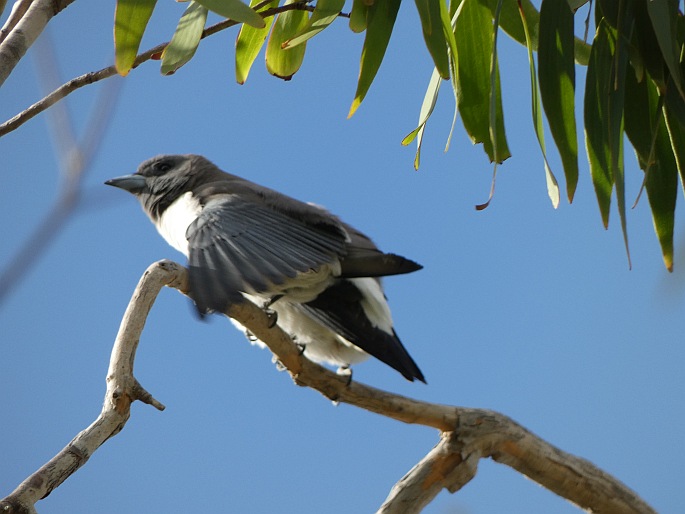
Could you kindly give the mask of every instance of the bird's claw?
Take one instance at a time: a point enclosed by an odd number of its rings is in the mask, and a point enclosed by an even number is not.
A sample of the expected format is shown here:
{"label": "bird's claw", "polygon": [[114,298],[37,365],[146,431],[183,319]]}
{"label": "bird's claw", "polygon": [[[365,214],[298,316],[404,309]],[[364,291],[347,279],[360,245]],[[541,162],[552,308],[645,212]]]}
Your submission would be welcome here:
{"label": "bird's claw", "polygon": [[347,378],[346,387],[349,387],[352,382],[352,375],[353,373],[351,367],[348,365],[343,365],[345,366],[340,366],[336,372],[339,375],[343,377]]}
{"label": "bird's claw", "polygon": [[264,310],[265,314],[266,313],[268,320],[268,328],[270,329],[277,325],[278,318],[278,314],[276,311],[266,308]]}

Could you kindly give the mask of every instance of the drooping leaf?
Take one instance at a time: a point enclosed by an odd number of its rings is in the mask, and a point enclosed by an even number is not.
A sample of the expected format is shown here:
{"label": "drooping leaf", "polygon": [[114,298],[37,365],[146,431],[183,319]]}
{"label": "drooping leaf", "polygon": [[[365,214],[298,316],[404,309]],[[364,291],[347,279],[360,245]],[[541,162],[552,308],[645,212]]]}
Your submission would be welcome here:
{"label": "drooping leaf", "polygon": [[[491,15],[488,8],[483,6],[478,0],[464,0],[457,18],[454,34],[459,57],[458,70],[459,112],[467,132],[474,143],[483,143],[484,149],[492,161],[501,162],[510,156],[504,130],[498,68],[496,62],[494,68],[494,88],[493,94],[495,121],[492,131],[498,136],[495,146],[491,138],[491,112],[490,108],[491,88],[491,67],[494,48],[494,32]],[[496,145],[497,155],[493,154]]]}
{"label": "drooping leaf", "polygon": [[[283,48],[284,43],[296,35],[306,26],[309,17],[307,11],[301,10],[291,10],[279,14],[276,19],[266,48],[266,66],[269,73],[288,81],[299,69],[303,61],[306,48],[306,42],[288,50]],[[284,5],[296,2],[298,0],[287,0]]]}
{"label": "drooping leaf", "polygon": [[531,93],[532,115],[534,127],[543,157],[548,195],[555,209],[558,207],[560,199],[559,186],[549,164],[546,153],[542,112],[539,95],[537,78],[531,40],[528,30],[524,12],[521,9],[520,13],[526,37],[526,41],[528,52],[531,82]]}
{"label": "drooping leaf", "polygon": [[675,84],[682,97],[685,98],[682,75],[680,65],[680,50],[677,45],[676,40],[676,24],[678,16],[678,6],[679,2],[676,0],[651,0],[647,2],[647,11],[653,27],[655,35],[666,65]]}
{"label": "drooping leaf", "polygon": [[265,23],[261,16],[246,4],[239,0],[194,0],[211,11],[224,17],[235,21],[245,23],[256,28],[265,28]]}
{"label": "drooping leaf", "polygon": [[666,124],[668,131],[671,144],[681,182],[684,188],[685,186],[685,129],[682,124],[671,112],[667,105],[664,108]]}
{"label": "drooping leaf", "polygon": [[353,32],[358,33],[363,32],[367,26],[368,3],[363,0],[353,0],[352,8],[350,12],[349,27]]}
{"label": "drooping leaf", "polygon": [[[673,240],[676,202],[678,185],[678,173],[677,158],[685,149],[685,142],[678,123],[673,126],[668,122],[668,114],[664,120],[663,98],[659,97],[655,84],[646,76],[639,83],[633,73],[628,73],[626,79],[625,131],[636,152],[639,164],[645,173],[645,185],[652,213],[654,227],[661,246],[663,258],[667,269],[671,270],[673,263]],[[671,132],[669,128],[674,128],[675,132]]]}
{"label": "drooping leaf", "polygon": [[608,38],[608,29],[603,21],[597,29],[593,44],[587,71],[584,107],[585,138],[592,179],[604,226],[608,228],[610,206],[614,180],[610,164],[611,158],[607,140],[608,136],[608,110],[607,101],[610,79],[607,74],[611,66],[612,51]]}
{"label": "drooping leaf", "polygon": [[442,26],[448,46],[448,52],[451,82],[455,103],[452,123],[445,147],[445,153],[449,149],[459,111],[459,77],[458,52],[454,30],[463,0],[452,0],[448,10],[444,3],[440,2],[440,11]]}
{"label": "drooping leaf", "polygon": [[368,7],[366,34],[360,62],[360,70],[357,88],[349,113],[348,118],[354,114],[366,95],[377,73],[383,59],[392,32],[401,0],[384,0],[375,2]]}
{"label": "drooping leaf", "polygon": [[447,43],[443,29],[440,12],[442,6],[444,6],[444,0],[415,0],[416,5],[421,22],[423,35],[426,46],[433,59],[436,68],[442,78],[449,79],[450,74],[447,47]]}
{"label": "drooping leaf", "polygon": [[[511,0],[505,0],[502,5],[502,11],[500,17],[500,26],[511,38],[525,46],[525,35],[518,10],[517,1]],[[528,25],[533,48],[534,50],[538,50],[539,12],[530,0],[521,0],[521,5],[524,11]],[[579,38],[574,38],[574,56],[577,63],[583,65],[587,65],[590,51],[590,46]],[[477,0],[489,8],[493,17],[499,0]]]}
{"label": "drooping leaf", "polygon": [[180,19],[175,32],[169,44],[164,50],[162,54],[161,73],[165,75],[171,74],[189,61],[194,55],[200,42],[205,25],[208,12],[206,8],[194,1],[191,1]]}
{"label": "drooping leaf", "polygon": [[550,128],[560,155],[566,179],[568,200],[572,203],[578,180],[578,148],[575,117],[575,67],[573,55],[573,14],[564,0],[543,0],[540,12],[540,23],[538,56],[540,95]]}
{"label": "drooping leaf", "polygon": [[414,161],[414,166],[415,170],[419,170],[420,160],[420,154],[423,135],[425,130],[425,126],[435,107],[441,83],[441,78],[436,68],[434,69],[422,104],[419,116],[419,123],[417,127],[402,140],[401,144],[406,146],[416,139],[417,143],[417,149]]}
{"label": "drooping leaf", "polygon": [[341,11],[344,6],[345,0],[318,0],[314,10],[306,26],[297,34],[291,39],[285,42],[284,48],[291,48],[308,40],[323,30],[336,20]]}
{"label": "drooping leaf", "polygon": [[625,79],[628,54],[617,39],[617,33],[605,20],[601,20],[598,26],[593,44],[587,73],[584,110],[586,143],[592,178],[604,226],[608,226],[612,187],[616,185],[618,207],[627,253],[628,249],[625,217],[625,188],[623,172],[623,113],[625,90]]}
{"label": "drooping leaf", "polygon": [[114,37],[115,53],[115,65],[118,73],[123,76],[129,73],[135,61],[143,34],[151,16],[156,4],[156,0],[117,0],[115,12]]}
{"label": "drooping leaf", "polygon": [[[274,20],[273,15],[265,20],[265,27],[260,29],[245,24],[241,25],[240,30],[236,39],[235,66],[236,81],[240,84],[244,84],[247,79],[250,70],[265,41]],[[279,0],[272,0],[270,3],[263,7],[266,9],[278,6]],[[261,0],[252,0],[249,6],[253,7],[261,2]]]}

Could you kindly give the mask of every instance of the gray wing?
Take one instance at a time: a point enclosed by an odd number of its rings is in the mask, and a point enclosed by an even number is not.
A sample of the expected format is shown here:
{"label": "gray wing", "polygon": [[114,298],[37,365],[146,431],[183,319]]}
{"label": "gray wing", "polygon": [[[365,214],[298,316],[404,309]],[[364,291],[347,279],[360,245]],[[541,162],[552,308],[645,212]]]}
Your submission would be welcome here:
{"label": "gray wing", "polygon": [[201,313],[213,310],[223,312],[230,303],[242,301],[241,292],[267,292],[278,286],[302,273],[339,260],[345,253],[346,231],[332,219],[330,223],[317,222],[310,224],[264,205],[242,199],[233,195],[224,195],[208,202],[200,215],[189,227],[186,234],[189,246],[190,293]]}

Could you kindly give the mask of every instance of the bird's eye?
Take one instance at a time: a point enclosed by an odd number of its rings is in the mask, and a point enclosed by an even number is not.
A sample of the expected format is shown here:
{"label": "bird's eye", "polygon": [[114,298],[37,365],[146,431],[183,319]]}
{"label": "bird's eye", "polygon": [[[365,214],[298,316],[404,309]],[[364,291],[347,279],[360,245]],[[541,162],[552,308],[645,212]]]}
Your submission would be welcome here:
{"label": "bird's eye", "polygon": [[153,165],[153,169],[160,174],[164,173],[170,170],[172,167],[170,163],[163,161],[159,162],[157,162]]}

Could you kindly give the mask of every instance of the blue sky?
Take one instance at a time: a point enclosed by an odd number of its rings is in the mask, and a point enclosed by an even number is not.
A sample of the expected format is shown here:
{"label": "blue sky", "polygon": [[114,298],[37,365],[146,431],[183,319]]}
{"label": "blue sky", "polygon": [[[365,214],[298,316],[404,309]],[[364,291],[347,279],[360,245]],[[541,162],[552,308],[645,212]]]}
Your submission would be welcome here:
{"label": "blue sky", "polygon": [[[404,3],[380,74],[355,117],[345,120],[356,84],[362,37],[351,33],[343,21],[310,42],[302,70],[288,83],[267,76],[260,56],[245,86],[236,85],[233,75],[234,28],[203,41],[196,58],[172,77],[161,77],[157,63],[146,63],[125,78],[116,109],[87,177],[83,206],[0,308],[0,401],[4,420],[0,434],[0,497],[6,494],[65,445],[100,413],[110,350],[125,308],[142,271],[159,258],[185,259],[159,237],[131,196],[103,185],[104,180],[134,171],[140,161],[159,153],[202,153],[226,170],[304,200],[321,204],[373,237],[382,249],[412,258],[426,267],[411,275],[388,278],[385,284],[398,333],[426,376],[429,385],[411,384],[381,363],[369,361],[355,367],[354,379],[383,389],[429,401],[499,410],[563,450],[585,457],[630,486],[659,512],[675,512],[685,504],[682,429],[684,423],[685,239],[677,224],[675,273],[664,270],[645,197],[628,216],[633,269],[629,271],[615,209],[608,232],[603,229],[584,158],[576,201],[553,210],[547,197],[542,162],[532,127],[526,51],[505,37],[499,39],[507,134],[514,156],[499,169],[495,198],[488,209],[477,213],[473,206],[487,199],[492,171],[481,148],[472,146],[459,123],[448,154],[442,151],[452,118],[453,95],[445,87],[427,131],[420,172],[412,170],[413,150],[399,146],[402,138],[414,128],[431,69],[412,2]],[[346,405],[334,406],[317,393],[294,386],[286,374],[277,371],[268,352],[253,347],[223,318],[199,322],[188,299],[172,290],[163,291],[150,314],[136,360],[136,376],[167,408],[163,413],[136,403],[126,428],[97,451],[88,464],[37,506],[41,513],[198,511],[350,513],[375,511],[392,485],[438,442],[435,430],[395,422]],[[48,212],[59,186],[59,169],[44,114],[1,139],[2,181],[0,205],[5,243],[0,246],[0,264],[5,265]],[[454,496],[444,492],[424,511],[432,514],[571,513],[579,510],[504,466],[484,460],[475,479]],[[62,80],[111,64],[113,7],[77,1],[53,21],[50,32]],[[3,121],[42,96],[31,56],[27,56],[4,86],[0,111]],[[169,39],[185,5],[160,1],[143,48]],[[76,91],[66,103],[81,137],[102,85]],[[626,153],[629,204],[640,187],[641,174],[629,149]],[[559,161],[551,150],[552,167],[561,179]]]}

